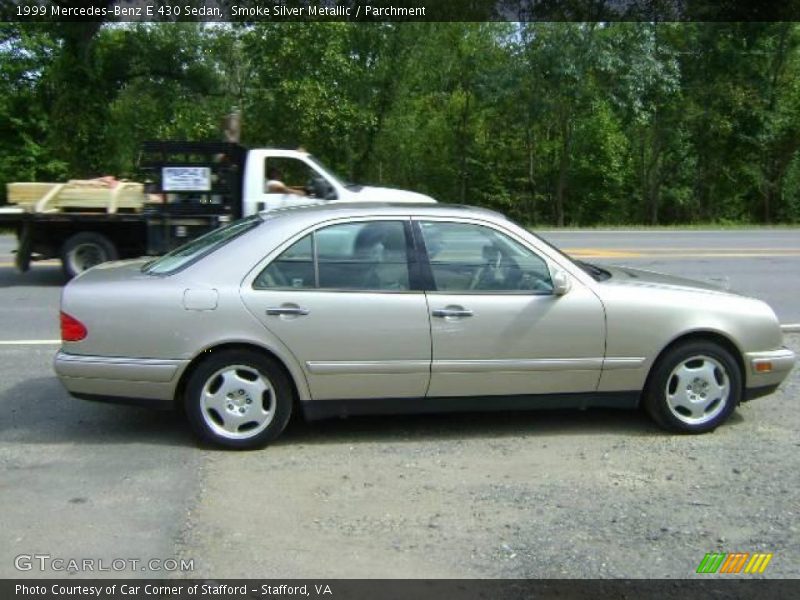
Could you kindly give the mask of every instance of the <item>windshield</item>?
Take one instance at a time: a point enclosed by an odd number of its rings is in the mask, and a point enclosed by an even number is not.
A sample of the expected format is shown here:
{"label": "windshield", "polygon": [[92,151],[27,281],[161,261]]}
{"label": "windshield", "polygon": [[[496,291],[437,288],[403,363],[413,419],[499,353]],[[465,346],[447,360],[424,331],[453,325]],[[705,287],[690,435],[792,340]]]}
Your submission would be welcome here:
{"label": "windshield", "polygon": [[156,275],[164,275],[173,273],[194,261],[213,252],[233,239],[258,225],[262,220],[257,214],[240,220],[201,236],[159,258],[144,265],[142,269],[144,273]]}
{"label": "windshield", "polygon": [[577,260],[573,260],[573,262],[593,278],[597,281],[604,281],[612,277],[611,272],[596,265],[583,261]]}
{"label": "windshield", "polygon": [[566,258],[597,281],[604,281],[612,277],[612,274],[608,271],[598,266],[581,260],[577,260],[567,254],[539,235],[531,232],[537,239]]}
{"label": "windshield", "polygon": [[307,158],[320,172],[326,174],[335,183],[343,187],[352,188],[361,187],[349,182],[336,174],[329,168],[321,164],[315,157],[308,155]]}

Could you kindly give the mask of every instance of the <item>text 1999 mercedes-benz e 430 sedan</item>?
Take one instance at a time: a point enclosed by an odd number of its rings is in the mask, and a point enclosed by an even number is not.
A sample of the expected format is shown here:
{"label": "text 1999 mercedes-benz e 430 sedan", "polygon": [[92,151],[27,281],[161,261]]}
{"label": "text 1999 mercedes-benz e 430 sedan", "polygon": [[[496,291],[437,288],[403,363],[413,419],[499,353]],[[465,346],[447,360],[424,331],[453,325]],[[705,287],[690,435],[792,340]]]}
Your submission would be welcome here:
{"label": "text 1999 mercedes-benz e 430 sedan", "polygon": [[296,208],[264,213],[233,223],[156,260],[132,260],[99,265],[69,283],[63,291],[61,320],[63,344],[54,367],[69,392],[79,398],[173,406],[182,403],[194,430],[205,439],[233,448],[259,447],[279,435],[296,411],[310,418],[351,414],[510,409],[538,407],[644,407],[659,424],[670,430],[699,433],[712,430],[726,420],[740,402],[773,392],[794,365],[795,355],[784,347],[777,317],[765,303],[696,282],[627,268],[602,268],[575,261],[501,215],[482,209],[443,205],[387,205],[358,203]]}

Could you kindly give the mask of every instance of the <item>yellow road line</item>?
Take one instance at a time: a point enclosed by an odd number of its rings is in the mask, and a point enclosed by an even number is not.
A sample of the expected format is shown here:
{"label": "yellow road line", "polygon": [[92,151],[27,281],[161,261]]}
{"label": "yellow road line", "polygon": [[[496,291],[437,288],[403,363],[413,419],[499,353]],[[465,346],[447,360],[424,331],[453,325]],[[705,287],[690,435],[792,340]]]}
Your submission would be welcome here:
{"label": "yellow road line", "polygon": [[745,248],[737,247],[676,247],[671,247],[657,246],[659,247],[645,248],[628,247],[614,248],[580,247],[573,247],[572,250],[579,251],[607,251],[654,252],[677,252],[681,253],[692,252],[699,252],[720,251],[724,252],[735,251],[769,252],[774,253],[796,253],[800,252],[800,247],[749,247]]}
{"label": "yellow road line", "polygon": [[625,251],[592,249],[563,249],[564,252],[573,256],[599,258],[597,257],[618,258],[638,257],[642,255],[635,251]]}
{"label": "yellow road line", "polygon": [[563,248],[564,252],[572,256],[582,258],[663,258],[667,259],[684,258],[736,258],[759,257],[787,257],[800,256],[800,250],[780,250],[756,249],[750,250],[730,249],[682,250],[681,252],[667,251],[660,249],[637,250],[631,249],[620,250],[585,248]]}
{"label": "yellow road line", "polygon": [[643,254],[640,256],[649,257],[680,258],[703,258],[707,257],[716,258],[762,257],[771,257],[775,258],[800,256],[800,252],[788,253],[749,252],[735,252],[718,252],[678,254]]}
{"label": "yellow road line", "polygon": [[[655,258],[676,259],[717,258],[739,258],[760,257],[771,258],[800,256],[800,250],[768,249],[754,249],[745,251],[733,249],[699,249],[695,250],[689,249],[665,249],[661,248],[644,250],[626,249],[572,248],[562,248],[563,252],[577,258]],[[30,266],[60,266],[60,261],[54,259],[33,262]],[[0,268],[14,268],[16,264],[12,261],[0,261]]]}
{"label": "yellow road line", "polygon": [[[44,266],[56,266],[60,265],[60,261],[56,260],[46,260],[42,261],[32,262],[30,266],[35,266],[39,265]],[[12,261],[0,261],[0,268],[5,267],[14,267],[17,265]]]}

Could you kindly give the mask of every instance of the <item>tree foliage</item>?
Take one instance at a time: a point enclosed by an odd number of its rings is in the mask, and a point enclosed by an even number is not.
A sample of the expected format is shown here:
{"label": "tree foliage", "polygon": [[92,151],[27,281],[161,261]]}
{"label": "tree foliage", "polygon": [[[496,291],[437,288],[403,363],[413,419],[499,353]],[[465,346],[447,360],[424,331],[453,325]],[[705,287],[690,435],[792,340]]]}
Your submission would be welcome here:
{"label": "tree foliage", "polygon": [[530,224],[587,225],[602,223],[798,222],[800,210],[800,25],[793,23],[320,23],[198,24],[0,23],[0,181],[50,180],[106,174],[133,177],[139,144],[146,139],[219,139],[222,116],[235,109],[242,113],[244,143],[254,146],[302,146],[349,179],[409,188],[435,195],[440,200],[492,206]]}

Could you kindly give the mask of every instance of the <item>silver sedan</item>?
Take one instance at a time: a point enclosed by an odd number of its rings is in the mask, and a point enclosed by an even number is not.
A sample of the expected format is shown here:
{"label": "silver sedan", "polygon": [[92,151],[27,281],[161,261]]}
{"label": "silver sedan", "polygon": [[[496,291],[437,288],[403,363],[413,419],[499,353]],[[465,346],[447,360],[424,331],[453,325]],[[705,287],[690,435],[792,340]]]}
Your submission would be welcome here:
{"label": "silver sedan", "polygon": [[181,405],[199,437],[232,448],[259,447],[279,435],[295,412],[311,419],[356,414],[578,407],[644,407],[660,426],[673,431],[699,433],[713,430],[727,419],[739,403],[773,392],[793,366],[796,356],[782,345],[782,334],[774,312],[764,303],[701,283],[628,268],[603,268],[575,261],[501,215],[484,209],[443,205],[399,205],[358,203],[283,209],[244,219],[196,240],[158,260],[133,260],[99,265],[71,281],[63,291],[61,318],[63,343],[54,367],[70,394],[80,398],[169,407]]}

